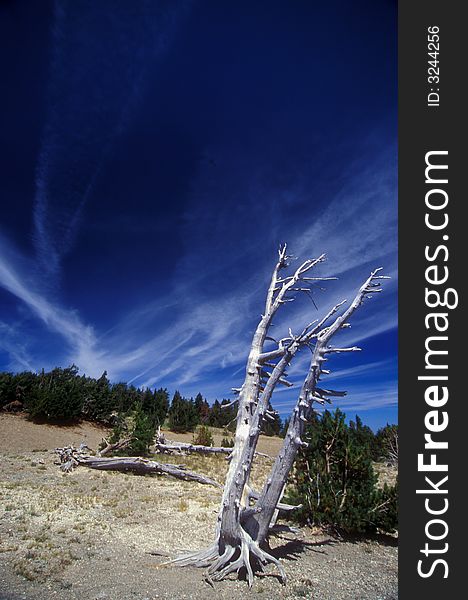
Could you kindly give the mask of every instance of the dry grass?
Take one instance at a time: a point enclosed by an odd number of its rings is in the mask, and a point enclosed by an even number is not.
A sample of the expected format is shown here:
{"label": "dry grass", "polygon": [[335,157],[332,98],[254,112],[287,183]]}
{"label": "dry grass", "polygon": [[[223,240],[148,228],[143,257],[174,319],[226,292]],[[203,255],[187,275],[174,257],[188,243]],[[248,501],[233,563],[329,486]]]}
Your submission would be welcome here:
{"label": "dry grass", "polygon": [[[55,448],[72,444],[77,445],[84,441],[90,448],[97,448],[102,438],[108,434],[109,430],[99,425],[85,422],[64,427],[50,424],[37,424],[18,415],[0,413],[0,453],[9,456],[20,455],[24,456],[27,451],[29,460],[37,458],[38,454],[45,453]],[[28,454],[33,452],[36,456],[32,456]]]}
{"label": "dry grass", "polygon": [[[127,600],[130,589],[138,590],[141,597],[152,597],[146,590],[168,589],[166,598],[188,597],[206,598],[207,588],[199,571],[168,569],[155,570],[161,562],[180,553],[207,547],[213,540],[222,490],[163,476],[138,476],[130,474],[95,471],[81,467],[69,474],[63,474],[55,463],[54,453],[37,450],[48,445],[51,449],[64,441],[49,440],[51,430],[47,425],[44,433],[46,441],[41,438],[40,429],[31,429],[30,424],[19,417],[11,417],[17,420],[16,428],[0,427],[0,437],[5,451],[0,451],[2,466],[0,474],[0,553],[3,567],[11,574],[11,582],[22,581],[22,585],[33,586],[25,597],[41,599],[53,597],[46,591],[53,589],[54,597],[66,600],[77,597],[83,600],[93,600],[104,585],[110,590],[107,596],[113,600]],[[205,474],[222,483],[229,465],[224,455],[158,457],[161,461],[178,463]],[[304,582],[282,591],[274,578],[264,578],[251,593],[255,596],[294,598],[301,597],[308,585]],[[297,569],[301,576],[316,577],[317,560],[325,560],[328,554],[314,554],[310,558],[301,557],[285,565],[289,571]],[[219,585],[219,598],[231,600],[245,598],[246,588],[242,583],[230,581]],[[271,460],[260,456],[255,460],[252,476],[255,487],[261,487],[271,467]],[[22,424],[32,437],[23,448],[17,447],[15,437]],[[281,441],[273,438],[262,438],[262,451],[272,454]],[[364,561],[359,562],[359,586],[369,558],[366,553]],[[323,577],[335,564],[323,562]],[[388,552],[386,560],[396,565],[395,553]],[[83,427],[75,439],[70,439],[65,443],[79,443]],[[149,553],[154,551],[166,558],[153,558]],[[272,546],[286,542],[272,538]],[[66,591],[73,581],[73,595]],[[113,592],[113,585],[120,586],[118,594]],[[35,593],[44,589],[46,596]],[[372,562],[378,558],[377,554],[372,554]],[[74,433],[67,429],[63,436]],[[350,551],[359,551],[354,544]],[[116,578],[116,571],[122,574]]]}

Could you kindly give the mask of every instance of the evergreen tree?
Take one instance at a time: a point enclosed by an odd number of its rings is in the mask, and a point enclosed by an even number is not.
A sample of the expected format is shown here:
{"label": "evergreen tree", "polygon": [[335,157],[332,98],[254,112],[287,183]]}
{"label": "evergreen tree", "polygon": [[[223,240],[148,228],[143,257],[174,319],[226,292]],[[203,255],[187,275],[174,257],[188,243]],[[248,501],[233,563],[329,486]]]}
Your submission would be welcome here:
{"label": "evergreen tree", "polygon": [[198,423],[206,424],[209,418],[210,408],[208,403],[203,397],[201,393],[198,393],[195,399],[195,406],[198,416]]}
{"label": "evergreen tree", "polygon": [[193,399],[188,400],[182,397],[178,391],[176,391],[172,400],[171,406],[169,410],[169,426],[172,431],[181,432],[193,431],[198,422],[198,416]]}
{"label": "evergreen tree", "polygon": [[216,399],[211,408],[210,411],[208,418],[208,424],[213,427],[220,427],[221,415],[221,406],[220,402]]}
{"label": "evergreen tree", "polygon": [[232,431],[235,429],[235,425],[237,414],[237,405],[233,405],[231,401],[227,399],[223,399],[220,406],[219,423],[218,427],[225,428]]}
{"label": "evergreen tree", "polygon": [[214,446],[214,441],[213,436],[208,426],[204,425],[200,425],[197,429],[196,434],[194,434],[192,442],[197,445],[208,446]]}
{"label": "evergreen tree", "polygon": [[84,401],[83,387],[78,376],[78,369],[74,364],[66,369],[56,368],[49,373],[43,373],[38,377],[38,386],[31,386],[30,393],[25,399],[26,405],[32,417],[44,417],[51,420],[73,420],[79,418],[82,413]]}
{"label": "evergreen tree", "polygon": [[373,459],[377,461],[384,461],[395,466],[398,462],[398,425],[391,425],[387,424],[384,428],[379,429],[375,437],[375,442],[373,455]]}
{"label": "evergreen tree", "polygon": [[129,449],[130,453],[137,455],[148,455],[150,445],[154,442],[156,430],[156,426],[154,421],[143,409],[142,405],[138,405],[133,415],[133,427],[131,431],[131,435],[134,439],[130,442]]}
{"label": "evergreen tree", "polygon": [[394,488],[385,488],[381,491],[377,487],[377,478],[372,466],[371,450],[365,436],[356,435],[357,425],[352,429],[345,424],[345,414],[338,409],[333,414],[326,410],[320,419],[316,419],[307,429],[307,440],[309,445],[297,458],[294,480],[294,490],[291,494],[292,501],[304,504],[298,515],[300,519],[322,525],[331,525],[345,531],[352,532],[374,531],[379,528],[389,531],[394,530],[397,524],[396,493]]}
{"label": "evergreen tree", "polygon": [[162,426],[167,416],[168,411],[169,407],[169,394],[167,389],[160,388],[157,390],[155,390],[153,394],[154,398],[154,414],[157,425]]}
{"label": "evergreen tree", "polygon": [[140,391],[141,403],[141,410],[152,420],[156,423],[157,418],[155,414],[156,412],[155,400],[154,395],[151,389],[147,388]]}
{"label": "evergreen tree", "polygon": [[280,433],[280,435],[283,439],[285,437],[289,426],[290,420],[290,418],[287,418],[283,423]]}
{"label": "evergreen tree", "polygon": [[128,387],[126,383],[121,382],[112,385],[110,393],[112,398],[111,403],[114,411],[118,413],[125,413],[129,411],[132,407],[134,403],[131,392]]}
{"label": "evergreen tree", "polygon": [[200,422],[200,418],[194,402],[193,398],[189,398],[191,399],[187,401],[187,420],[188,426],[187,431],[193,431]]}
{"label": "evergreen tree", "polygon": [[356,445],[361,447],[365,447],[373,457],[375,445],[375,436],[372,430],[369,426],[364,425],[361,418],[357,414],[355,417],[355,421],[350,421],[349,426],[349,432],[351,437],[354,441]]}
{"label": "evergreen tree", "polygon": [[111,386],[107,376],[107,371],[104,371],[100,378],[96,379],[87,377],[82,378],[78,385],[80,386],[85,396],[83,402],[83,416],[90,420],[104,421],[108,419],[115,408],[114,398],[111,391]]}
{"label": "evergreen tree", "polygon": [[269,415],[273,415],[269,418],[264,420],[262,424],[262,433],[268,436],[279,436],[282,430],[282,423],[281,418],[278,412],[274,410],[270,402],[269,401],[268,406]]}
{"label": "evergreen tree", "polygon": [[0,408],[16,400],[16,378],[12,373],[8,373],[0,373]]}

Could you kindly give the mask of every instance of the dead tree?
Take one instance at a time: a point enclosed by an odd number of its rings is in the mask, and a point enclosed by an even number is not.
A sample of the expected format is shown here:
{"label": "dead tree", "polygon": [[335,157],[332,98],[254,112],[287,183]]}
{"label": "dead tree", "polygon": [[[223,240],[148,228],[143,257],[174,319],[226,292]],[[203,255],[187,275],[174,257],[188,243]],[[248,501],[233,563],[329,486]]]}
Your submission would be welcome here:
{"label": "dead tree", "polygon": [[397,426],[387,426],[384,431],[385,438],[384,439],[384,457],[386,461],[389,466],[396,466],[398,463],[399,451],[398,434],[398,430]]}
{"label": "dead tree", "polygon": [[[232,447],[224,447],[208,446],[197,444],[169,440],[159,431],[157,434],[154,446],[155,451],[164,454],[189,454],[193,453],[198,454],[225,454],[229,460],[232,452]],[[256,456],[262,456],[271,460],[270,456],[264,453],[256,452]],[[103,452],[101,451],[100,455],[102,456]]]}
{"label": "dead tree", "polygon": [[[378,274],[381,269],[374,270],[360,288],[350,306],[344,310],[345,300],[333,306],[323,318],[308,324],[298,335],[289,330],[288,336],[275,342],[276,347],[267,351],[264,346],[271,339],[268,335],[274,317],[284,304],[293,301],[297,293],[311,294],[311,285],[318,281],[337,279],[330,277],[310,277],[310,271],[325,260],[325,255],[303,262],[292,275],[282,277],[281,272],[289,266],[291,257],[286,254],[286,245],[279,249],[279,258],[274,268],[267,294],[264,312],[255,331],[247,361],[244,381],[241,387],[235,390],[238,396],[238,408],[235,440],[219,513],[215,541],[209,548],[179,557],[174,560],[175,564],[208,567],[208,576],[213,580],[220,580],[233,572],[246,571],[249,587],[253,584],[254,570],[264,570],[264,566],[271,563],[277,566],[281,578],[285,581],[285,573],[279,561],[264,549],[269,530],[276,520],[278,510],[295,508],[280,503],[288,476],[299,448],[306,444],[302,439],[304,428],[311,416],[314,403],[323,404],[335,396],[342,396],[346,393],[318,387],[320,377],[329,373],[322,364],[334,353],[359,351],[357,347],[339,348],[330,346],[331,338],[342,329],[349,327],[348,320],[366,297],[381,291],[379,279],[387,278]],[[310,366],[291,416],[288,432],[263,489],[259,492],[251,488],[249,478],[263,420],[268,417],[268,406],[277,384],[291,386],[285,370],[302,347],[309,347],[312,351]]]}
{"label": "dead tree", "polygon": [[184,465],[177,465],[165,463],[161,463],[140,457],[111,457],[93,456],[89,454],[87,445],[83,443],[78,447],[70,446],[62,448],[56,448],[55,452],[58,456],[59,462],[61,470],[67,473],[79,466],[100,470],[108,470],[124,472],[131,472],[144,475],[148,474],[169,475],[173,477],[187,481],[194,481],[202,484],[215,486],[219,488],[222,487],[218,482],[206,476],[187,469]]}

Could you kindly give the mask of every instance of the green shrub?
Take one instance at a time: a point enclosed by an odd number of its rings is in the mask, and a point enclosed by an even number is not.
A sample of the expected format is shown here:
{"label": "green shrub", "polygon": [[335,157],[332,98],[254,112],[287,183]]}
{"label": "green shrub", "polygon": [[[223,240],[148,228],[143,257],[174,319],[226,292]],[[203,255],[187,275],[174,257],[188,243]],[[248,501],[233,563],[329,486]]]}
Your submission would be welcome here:
{"label": "green shrub", "polygon": [[133,425],[130,434],[133,438],[128,447],[128,454],[141,455],[147,455],[149,451],[149,447],[153,444],[156,432],[156,424],[154,419],[150,415],[146,414],[140,404],[136,409],[133,415]]}
{"label": "green shrub", "polygon": [[289,501],[303,505],[296,515],[300,520],[322,526],[332,526],[346,532],[374,532],[379,529],[388,532],[394,531],[397,526],[397,489],[386,487],[382,490],[377,489],[377,478],[372,465],[371,447],[356,428],[346,426],[344,413],[338,410],[333,415],[327,410],[320,418],[315,418],[306,431],[305,438],[310,446],[300,452],[297,458],[293,478],[293,488],[289,495]]}
{"label": "green shrub", "polygon": [[197,428],[196,435],[193,436],[193,444],[207,446],[214,446],[214,440],[211,431],[206,425],[202,425]]}

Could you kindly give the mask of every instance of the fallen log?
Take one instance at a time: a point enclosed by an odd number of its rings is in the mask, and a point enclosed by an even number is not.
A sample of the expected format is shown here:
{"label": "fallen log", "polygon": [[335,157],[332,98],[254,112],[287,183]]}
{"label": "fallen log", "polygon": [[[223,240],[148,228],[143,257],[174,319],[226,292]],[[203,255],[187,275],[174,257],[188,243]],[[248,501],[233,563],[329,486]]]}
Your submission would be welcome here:
{"label": "fallen log", "polygon": [[154,447],[158,452],[170,454],[177,453],[182,453],[186,452],[191,453],[218,454],[230,454],[233,448],[223,447],[206,446],[188,443],[171,441],[170,443],[163,443],[157,442]]}
{"label": "fallen log", "polygon": [[158,462],[138,457],[86,457],[78,460],[79,465],[94,469],[103,470],[129,471],[141,474],[151,474],[153,473],[169,475],[187,481],[196,481],[200,483],[222,488],[220,484],[211,478],[187,469],[182,465],[176,465]]}
{"label": "fallen log", "polygon": [[[157,441],[154,445],[155,450],[161,453],[172,454],[194,453],[209,454],[225,454],[229,456],[232,452],[232,447],[220,447],[199,445],[190,443],[167,440],[163,437],[164,441]],[[256,452],[254,456],[261,456],[273,460],[272,457],[264,453]]]}
{"label": "fallen log", "polygon": [[179,479],[190,481],[195,481],[207,485],[211,485],[221,488],[222,486],[214,480],[206,476],[187,469],[185,466],[162,463],[140,457],[97,457],[91,456],[87,453],[88,447],[82,443],[78,449],[72,446],[61,448],[56,448],[55,451],[59,458],[60,469],[68,473],[78,466],[83,466],[94,469],[103,470],[111,470],[127,472],[129,471],[139,474],[154,474],[169,475]]}

